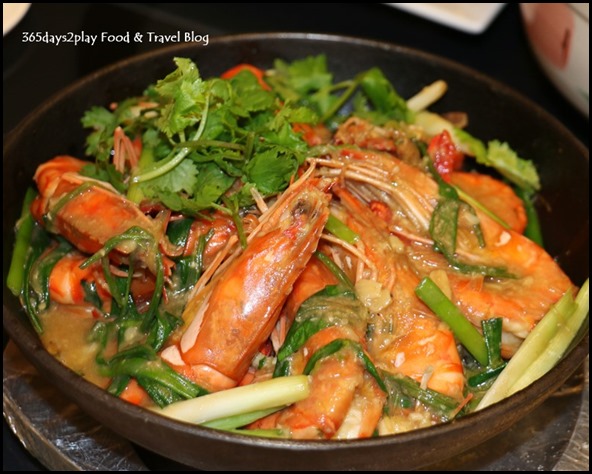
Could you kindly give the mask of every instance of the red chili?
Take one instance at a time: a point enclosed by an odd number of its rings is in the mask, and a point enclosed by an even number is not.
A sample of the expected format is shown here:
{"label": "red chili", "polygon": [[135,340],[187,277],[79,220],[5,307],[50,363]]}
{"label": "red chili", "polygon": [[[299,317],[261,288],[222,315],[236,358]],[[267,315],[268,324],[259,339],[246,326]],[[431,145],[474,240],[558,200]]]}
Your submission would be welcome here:
{"label": "red chili", "polygon": [[428,154],[433,161],[437,171],[446,181],[448,181],[450,172],[461,169],[464,158],[464,154],[458,150],[451,137],[448,131],[445,130],[441,133],[433,137],[428,146]]}
{"label": "red chili", "polygon": [[328,143],[331,139],[331,132],[325,125],[321,124],[317,124],[313,126],[309,124],[305,123],[293,123],[293,130],[298,133],[302,133],[302,137],[305,142],[310,146],[316,146]]}
{"label": "red chili", "polygon": [[230,79],[235,76],[239,73],[245,70],[249,71],[257,77],[259,83],[263,89],[267,90],[271,90],[270,86],[263,79],[264,75],[264,71],[250,64],[243,63],[233,67],[228,70],[221,75],[221,79]]}
{"label": "red chili", "polygon": [[[132,142],[132,147],[135,153],[135,156],[138,161],[141,156],[143,147],[142,139],[141,135],[139,135],[135,137],[135,138]],[[137,163],[133,164],[137,166]]]}

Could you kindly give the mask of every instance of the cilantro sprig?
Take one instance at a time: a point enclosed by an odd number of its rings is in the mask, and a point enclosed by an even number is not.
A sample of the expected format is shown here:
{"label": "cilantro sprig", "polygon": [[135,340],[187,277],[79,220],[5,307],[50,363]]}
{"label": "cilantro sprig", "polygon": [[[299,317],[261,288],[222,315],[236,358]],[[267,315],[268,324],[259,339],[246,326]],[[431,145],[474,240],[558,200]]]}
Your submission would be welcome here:
{"label": "cilantro sprig", "polygon": [[[83,126],[94,129],[88,137],[86,153],[95,157],[95,170],[88,170],[89,174],[111,182],[126,183],[126,188],[117,187],[137,202],[146,199],[163,204],[173,210],[192,215],[221,202],[223,196],[234,186],[242,206],[252,199],[250,194],[240,189],[255,187],[266,197],[283,191],[306,156],[307,145],[291,125],[296,122],[316,122],[319,117],[309,108],[281,102],[277,93],[262,88],[253,74],[245,70],[228,80],[214,78],[206,80],[202,78],[196,65],[188,58],[175,58],[176,69],[163,79],[148,87],[144,96],[124,101],[113,111],[98,107],[91,108],[82,119]],[[118,177],[108,162],[113,146],[113,132],[119,125],[130,139],[141,137],[142,149],[138,166],[128,176]]]}
{"label": "cilantro sprig", "polygon": [[[103,107],[94,107],[87,111],[82,119],[83,126],[92,130],[87,139],[86,153],[95,158],[95,163],[84,170],[85,174],[108,182],[134,202],[151,201],[187,215],[196,215],[202,211],[222,205],[229,197],[241,207],[253,204],[250,189],[255,188],[264,197],[272,196],[284,190],[306,158],[310,150],[296,124],[323,124],[331,127],[341,122],[352,112],[380,123],[390,120],[412,120],[411,111],[379,68],[372,68],[344,81],[336,82],[328,67],[326,58],[323,54],[289,62],[277,59],[271,69],[259,75],[248,67],[230,76],[203,79],[195,62],[187,58],[174,58],[175,70],[148,87],[142,96],[127,99],[110,110]],[[134,144],[141,143],[138,163],[118,171],[111,162],[114,148],[114,131],[120,128]]]}

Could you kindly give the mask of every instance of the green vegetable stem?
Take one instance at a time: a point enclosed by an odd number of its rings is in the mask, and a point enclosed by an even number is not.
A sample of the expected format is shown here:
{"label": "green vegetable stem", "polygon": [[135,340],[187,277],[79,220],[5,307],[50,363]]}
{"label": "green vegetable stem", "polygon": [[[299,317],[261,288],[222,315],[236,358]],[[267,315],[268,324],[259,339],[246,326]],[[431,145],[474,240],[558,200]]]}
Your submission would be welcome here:
{"label": "green vegetable stem", "polygon": [[22,206],[21,215],[16,226],[16,231],[15,242],[10,266],[7,278],[7,286],[15,296],[19,296],[21,293],[25,276],[24,271],[30,244],[31,236],[34,224],[34,220],[30,212],[30,206],[37,193],[32,188],[28,188]]}
{"label": "green vegetable stem", "polygon": [[429,277],[425,277],[416,288],[415,292],[420,299],[441,319],[449,326],[459,341],[483,367],[487,366],[489,360],[487,346],[482,336],[477,330],[460,311],[446,296],[434,282]]}
{"label": "green vegetable stem", "polygon": [[587,279],[574,298],[575,288],[568,290],[561,298],[547,313],[529,334],[515,354],[479,403],[476,409],[482,409],[495,403],[509,396],[526,387],[541,377],[556,365],[576,338],[589,313],[589,279]]}

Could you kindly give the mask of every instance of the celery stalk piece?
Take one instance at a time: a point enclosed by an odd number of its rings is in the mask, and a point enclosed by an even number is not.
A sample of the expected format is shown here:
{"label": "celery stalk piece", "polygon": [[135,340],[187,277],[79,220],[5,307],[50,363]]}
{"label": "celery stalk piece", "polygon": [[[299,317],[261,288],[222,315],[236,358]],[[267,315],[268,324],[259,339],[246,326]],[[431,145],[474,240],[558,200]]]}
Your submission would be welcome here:
{"label": "celery stalk piece", "polygon": [[446,92],[448,87],[446,82],[442,80],[438,80],[433,83],[425,87],[411,98],[407,99],[407,107],[413,112],[419,112],[425,110],[439,100]]}
{"label": "celery stalk piece", "polygon": [[574,301],[573,289],[567,291],[551,308],[527,337],[475,409],[479,410],[497,402],[523,388],[543,375],[555,365],[568,347],[580,326],[589,312],[589,297],[588,280],[586,280]]}
{"label": "celery stalk piece", "polygon": [[162,409],[154,409],[154,411],[165,416],[186,422],[199,424],[218,419],[290,404],[306,398],[310,394],[309,377],[304,375],[291,376],[274,378],[263,382],[238,387],[209,394],[196,398],[173,403]]}

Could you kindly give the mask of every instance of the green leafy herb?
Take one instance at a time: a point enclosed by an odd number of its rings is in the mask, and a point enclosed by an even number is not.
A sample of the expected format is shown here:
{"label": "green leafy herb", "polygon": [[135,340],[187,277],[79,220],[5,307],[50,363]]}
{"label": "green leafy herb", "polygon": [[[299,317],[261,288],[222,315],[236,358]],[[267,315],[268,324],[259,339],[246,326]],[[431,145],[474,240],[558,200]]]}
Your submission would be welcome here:
{"label": "green leafy herb", "polygon": [[[134,377],[158,405],[162,407],[179,400],[193,398],[206,394],[206,391],[169,367],[156,353],[153,349],[145,345],[141,345],[119,352],[109,360],[104,368],[105,373],[115,378],[116,382],[123,380],[122,377]],[[112,383],[111,392],[118,395],[123,384],[118,383]]]}
{"label": "green leafy herb", "polygon": [[[497,278],[510,278],[514,276],[503,267],[494,267],[482,265],[469,264],[459,261],[456,255],[456,245],[459,214],[462,206],[467,206],[470,213],[475,211],[466,203],[460,201],[458,192],[453,186],[445,182],[436,170],[432,161],[427,160],[428,169],[438,184],[441,198],[438,202],[432,214],[430,221],[429,231],[434,243],[435,250],[441,252],[451,266],[462,273],[475,273]],[[474,231],[480,246],[484,246],[480,225],[475,223]]]}
{"label": "green leafy herb", "polygon": [[48,237],[41,230],[32,241],[32,250],[25,270],[26,280],[23,289],[23,297],[28,314],[34,327],[38,333],[42,333],[42,328],[39,318],[40,313],[48,309],[50,302],[49,282],[51,273],[57,262],[72,250],[73,246],[63,239],[59,240],[57,245],[47,251]]}
{"label": "green leafy herb", "polygon": [[[106,257],[109,253],[119,245],[128,241],[133,242],[137,247],[136,252],[141,252],[155,275],[155,288],[150,303],[148,311],[144,317],[143,328],[145,331],[149,328],[158,310],[164,285],[164,270],[161,253],[157,242],[154,237],[145,230],[137,226],[133,226],[125,232],[108,240],[102,249],[86,260],[80,267],[85,268],[100,259],[104,259],[103,270],[107,279],[110,274]],[[131,268],[128,272],[128,281],[126,287],[126,291],[119,299],[119,304],[124,307],[129,298],[129,288],[133,271]],[[112,291],[112,294],[116,295],[120,292]]]}
{"label": "green leafy herb", "polygon": [[454,134],[462,143],[466,145],[475,157],[477,162],[495,169],[508,180],[517,185],[528,190],[540,190],[540,185],[539,177],[534,165],[531,161],[521,158],[510,147],[507,143],[496,140],[490,141],[486,147],[483,142],[463,130],[455,129]]}
{"label": "green leafy herb", "polygon": [[[331,86],[333,82],[333,75],[328,71],[326,57],[325,55],[318,55],[296,60],[290,63],[280,59],[275,60],[273,68],[267,79],[274,89],[278,91],[283,100],[296,102],[305,100],[306,97],[313,93]],[[322,109],[319,104],[309,103],[313,108]]]}
{"label": "green leafy herb", "polygon": [[471,387],[478,387],[483,384],[490,381],[499,375],[506,365],[506,362],[502,359],[501,352],[503,318],[491,318],[481,321],[481,325],[487,351],[488,361],[486,368],[478,373],[468,378],[468,385]]}
{"label": "green leafy herb", "polygon": [[390,81],[385,77],[383,72],[377,68],[373,68],[361,75],[360,84],[361,88],[369,99],[376,111],[383,117],[382,122],[390,120],[395,120],[409,122],[413,122],[413,113],[408,109],[406,101],[398,94]]}
{"label": "green leafy herb", "polygon": [[339,325],[354,325],[360,327],[365,326],[366,322],[367,311],[357,299],[353,291],[340,285],[329,285],[304,301],[298,311],[296,317],[287,334],[284,342],[277,355],[277,363],[274,373],[274,377],[290,374],[290,356],[303,346],[309,338],[324,328]]}

